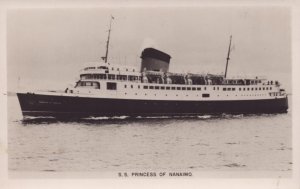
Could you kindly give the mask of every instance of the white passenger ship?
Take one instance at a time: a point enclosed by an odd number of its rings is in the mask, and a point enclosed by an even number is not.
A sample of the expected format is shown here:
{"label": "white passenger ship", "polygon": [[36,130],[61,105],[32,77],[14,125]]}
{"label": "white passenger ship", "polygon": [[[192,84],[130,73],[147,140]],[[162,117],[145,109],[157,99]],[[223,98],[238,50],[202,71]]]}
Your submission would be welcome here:
{"label": "white passenger ship", "polygon": [[171,56],[163,52],[153,48],[147,48],[142,52],[140,69],[131,68],[112,65],[107,62],[109,41],[108,36],[106,55],[101,63],[97,62],[86,67],[80,72],[80,80],[72,87],[67,89],[63,92],[35,92],[17,93],[21,107],[24,116],[53,116],[62,118],[96,116],[121,116],[125,115],[132,116],[163,115],[193,115],[230,113],[234,114],[247,113],[282,113],[287,112],[288,108],[287,94],[278,81],[271,81],[260,77],[232,79],[226,77],[228,62],[230,53],[231,39],[228,52],[225,75],[201,74],[193,74],[173,73],[169,72],[169,67]]}

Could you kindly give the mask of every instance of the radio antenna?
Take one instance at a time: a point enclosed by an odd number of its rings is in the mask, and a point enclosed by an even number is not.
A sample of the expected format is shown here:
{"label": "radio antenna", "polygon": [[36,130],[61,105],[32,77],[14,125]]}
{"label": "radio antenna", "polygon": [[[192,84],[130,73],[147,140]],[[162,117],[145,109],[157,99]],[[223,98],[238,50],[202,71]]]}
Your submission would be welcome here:
{"label": "radio antenna", "polygon": [[109,28],[108,33],[108,38],[106,44],[106,50],[105,57],[101,57],[104,59],[105,63],[107,63],[108,57],[109,46],[110,38],[111,28],[112,22],[114,18],[115,17],[111,16]]}
{"label": "radio antenna", "polygon": [[226,65],[224,78],[226,78],[227,74],[228,63],[230,59],[231,44],[232,39],[232,35],[230,35],[230,41],[228,51],[226,62]]}

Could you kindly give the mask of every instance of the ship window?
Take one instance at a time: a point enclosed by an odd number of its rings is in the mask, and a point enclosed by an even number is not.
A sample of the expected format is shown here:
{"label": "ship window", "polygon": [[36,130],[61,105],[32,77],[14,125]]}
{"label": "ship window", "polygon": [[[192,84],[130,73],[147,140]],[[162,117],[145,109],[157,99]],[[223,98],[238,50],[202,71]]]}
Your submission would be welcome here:
{"label": "ship window", "polygon": [[176,88],[175,87],[171,87],[171,90],[175,90]]}
{"label": "ship window", "polygon": [[124,85],[124,88],[127,88],[127,85]]}
{"label": "ship window", "polygon": [[140,85],[138,85],[138,89],[140,89]]}
{"label": "ship window", "polygon": [[192,90],[195,91],[197,89],[194,87],[192,87]]}
{"label": "ship window", "polygon": [[204,90],[206,90],[206,87],[204,87]]}
{"label": "ship window", "polygon": [[76,87],[79,86],[85,87],[86,86],[90,88],[100,89],[100,84],[97,82],[79,82],[76,86]]}
{"label": "ship window", "polygon": [[204,94],[206,93],[202,94],[202,97],[206,97],[204,98],[210,97],[210,94]]}
{"label": "ship window", "polygon": [[241,88],[239,88],[239,91],[241,91]]}
{"label": "ship window", "polygon": [[266,87],[266,90],[268,90],[268,87]]}
{"label": "ship window", "polygon": [[98,68],[103,69],[107,69],[109,68],[105,66],[101,66]]}
{"label": "ship window", "polygon": [[215,90],[215,87],[213,87],[213,90]]}
{"label": "ship window", "polygon": [[254,88],[251,88],[251,90],[254,90]]}
{"label": "ship window", "polygon": [[155,86],[156,91],[158,88],[159,90],[159,86]]}
{"label": "ship window", "polygon": [[247,88],[248,92],[250,88]]}
{"label": "ship window", "polygon": [[226,91],[226,88],[224,86],[223,91]]}
{"label": "ship window", "polygon": [[108,79],[115,80],[115,75],[113,74],[108,74]]}
{"label": "ship window", "polygon": [[187,87],[187,90],[191,90],[191,87]]}
{"label": "ship window", "polygon": [[100,84],[97,82],[93,82],[92,85],[93,85],[95,89],[100,89]]}
{"label": "ship window", "polygon": [[258,89],[261,90],[261,88]]}
{"label": "ship window", "polygon": [[142,88],[147,89],[148,89],[148,86],[145,86]]}
{"label": "ship window", "polygon": [[166,87],[166,90],[170,90],[170,87]]}
{"label": "ship window", "polygon": [[87,75],[85,74],[81,74],[80,77],[82,79],[86,79],[87,77]]}
{"label": "ship window", "polygon": [[272,90],[272,87],[270,87],[270,90]]}
{"label": "ship window", "polygon": [[107,82],[107,90],[116,90],[117,86],[117,84],[112,82]]}
{"label": "ship window", "polygon": [[227,88],[228,91],[231,91],[231,88]]}
{"label": "ship window", "polygon": [[186,90],[186,87],[182,87],[182,90]]}
{"label": "ship window", "polygon": [[235,88],[232,88],[232,91],[235,91]]}
{"label": "ship window", "polygon": [[133,85],[131,85],[131,88],[133,88]]}
{"label": "ship window", "polygon": [[257,90],[257,88],[254,89]]}
{"label": "ship window", "polygon": [[139,78],[136,76],[128,76],[128,80],[131,81],[137,80]]}
{"label": "ship window", "polygon": [[219,90],[219,87],[217,87],[217,90]]}
{"label": "ship window", "polygon": [[181,88],[179,87],[177,87],[177,90],[181,90]]}
{"label": "ship window", "polygon": [[159,88],[164,90],[165,88],[166,87],[162,86]]}
{"label": "ship window", "polygon": [[127,78],[127,76],[125,75],[117,75],[117,80],[126,80]]}
{"label": "ship window", "polygon": [[243,88],[243,91],[245,91],[245,88]]}
{"label": "ship window", "polygon": [[151,86],[148,88],[153,89],[154,89],[154,86]]}
{"label": "ship window", "polygon": [[76,85],[82,86],[85,86],[85,82],[80,82]]}
{"label": "ship window", "polygon": [[106,75],[104,74],[99,74],[99,78],[102,79],[106,79]]}
{"label": "ship window", "polygon": [[196,87],[198,88],[196,89],[201,91],[201,87]]}

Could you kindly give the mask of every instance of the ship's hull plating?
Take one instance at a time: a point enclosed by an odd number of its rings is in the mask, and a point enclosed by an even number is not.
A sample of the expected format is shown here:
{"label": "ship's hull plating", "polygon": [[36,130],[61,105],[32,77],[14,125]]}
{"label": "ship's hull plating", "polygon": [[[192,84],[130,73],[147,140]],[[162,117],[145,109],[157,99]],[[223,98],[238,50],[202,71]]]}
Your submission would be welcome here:
{"label": "ship's hull plating", "polygon": [[161,100],[144,100],[97,98],[51,95],[47,95],[27,93],[17,93],[22,111],[23,116],[51,116],[65,118],[75,117],[76,118],[94,116],[124,116],[122,115],[135,116],[162,115],[191,115],[231,113],[233,114],[246,113],[282,113],[287,112],[288,106],[288,102],[287,98],[266,99],[254,100],[206,101],[183,101]]}

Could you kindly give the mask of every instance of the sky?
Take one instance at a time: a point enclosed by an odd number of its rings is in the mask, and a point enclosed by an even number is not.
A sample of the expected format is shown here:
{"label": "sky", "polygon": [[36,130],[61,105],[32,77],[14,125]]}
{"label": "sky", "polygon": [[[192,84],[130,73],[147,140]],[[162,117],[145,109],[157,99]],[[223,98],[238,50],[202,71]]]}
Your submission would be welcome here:
{"label": "sky", "polygon": [[139,68],[141,51],[146,47],[154,47],[171,55],[170,72],[208,73],[217,74],[224,73],[229,42],[229,35],[233,36],[232,44],[233,48],[230,57],[228,72],[229,77],[249,75],[265,76],[271,79],[278,79],[291,92],[291,25],[290,9],[282,7],[182,7],[122,8],[110,7],[100,8],[68,9],[64,8],[56,9],[17,9],[9,10],[7,17],[7,50],[8,72],[8,91],[16,91],[23,89],[36,89],[63,90],[69,85],[74,83],[79,77],[79,70],[83,68],[86,62],[100,61],[105,54],[105,48],[110,16],[114,15],[108,59],[111,64],[119,64]]}

